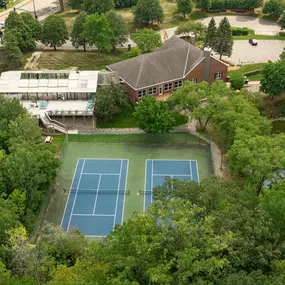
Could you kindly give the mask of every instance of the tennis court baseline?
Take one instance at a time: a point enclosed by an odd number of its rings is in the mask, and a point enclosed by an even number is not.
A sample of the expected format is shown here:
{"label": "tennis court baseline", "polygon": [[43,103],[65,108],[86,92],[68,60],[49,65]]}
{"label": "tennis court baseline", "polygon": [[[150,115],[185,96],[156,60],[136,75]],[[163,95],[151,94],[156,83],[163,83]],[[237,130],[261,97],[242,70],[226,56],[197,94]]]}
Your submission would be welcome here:
{"label": "tennis court baseline", "polygon": [[87,236],[101,237],[106,236],[113,230],[116,224],[122,224],[124,211],[124,205],[126,190],[126,186],[128,166],[128,160],[124,159],[89,159],[79,158],[77,163],[72,182],[61,225],[65,231],[77,229]]}
{"label": "tennis court baseline", "polygon": [[199,182],[198,165],[196,160],[150,160],[146,160],[145,183],[144,206],[144,210],[146,210],[149,204],[152,203],[153,199],[152,191],[155,187],[163,185],[166,177],[173,179],[177,179],[189,181],[194,181]]}

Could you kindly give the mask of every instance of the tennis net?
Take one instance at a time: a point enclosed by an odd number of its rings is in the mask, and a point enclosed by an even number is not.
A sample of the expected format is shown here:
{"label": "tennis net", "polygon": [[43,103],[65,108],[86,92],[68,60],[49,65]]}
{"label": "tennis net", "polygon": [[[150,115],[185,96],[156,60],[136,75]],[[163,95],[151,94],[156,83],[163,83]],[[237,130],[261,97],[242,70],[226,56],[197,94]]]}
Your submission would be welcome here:
{"label": "tennis net", "polygon": [[97,193],[97,190],[100,195],[103,194],[126,195],[130,195],[130,190],[126,190],[110,189],[99,189],[99,191],[96,189],[68,189],[64,188],[63,191],[65,194],[70,193],[76,193],[80,195],[82,194],[86,194]]}

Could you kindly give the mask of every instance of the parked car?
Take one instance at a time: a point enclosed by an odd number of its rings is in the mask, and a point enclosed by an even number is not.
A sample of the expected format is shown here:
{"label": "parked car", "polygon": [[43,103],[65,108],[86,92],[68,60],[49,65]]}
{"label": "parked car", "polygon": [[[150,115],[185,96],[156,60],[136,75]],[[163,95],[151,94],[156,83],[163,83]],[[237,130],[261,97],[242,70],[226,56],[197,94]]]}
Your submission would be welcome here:
{"label": "parked car", "polygon": [[249,39],[249,43],[253,46],[257,46],[258,45],[258,41],[254,39]]}
{"label": "parked car", "polygon": [[4,29],[5,27],[5,21],[1,21],[3,22],[0,22],[0,29]]}

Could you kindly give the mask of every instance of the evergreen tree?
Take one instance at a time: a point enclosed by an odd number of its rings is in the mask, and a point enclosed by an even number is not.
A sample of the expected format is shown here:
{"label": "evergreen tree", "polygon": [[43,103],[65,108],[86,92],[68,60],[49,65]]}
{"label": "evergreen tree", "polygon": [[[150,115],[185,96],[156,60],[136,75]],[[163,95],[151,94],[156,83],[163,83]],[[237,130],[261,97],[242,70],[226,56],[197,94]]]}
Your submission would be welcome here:
{"label": "evergreen tree", "polygon": [[15,35],[17,40],[18,46],[22,52],[25,51],[29,51],[34,50],[36,46],[35,39],[33,38],[31,29],[29,27],[24,21],[18,13],[14,11],[11,11],[5,21],[5,32],[9,31],[8,30],[12,31]]}
{"label": "evergreen tree", "polygon": [[71,39],[72,45],[76,48],[83,46],[84,50],[85,51],[86,51],[87,39],[83,32],[84,30],[84,24],[86,20],[87,14],[85,11],[81,12],[80,13],[76,18],[71,35]]}
{"label": "evergreen tree", "polygon": [[4,48],[5,60],[4,69],[7,70],[13,70],[20,69],[22,65],[22,54],[19,47],[18,46],[17,37],[14,33],[12,29],[12,31],[9,30],[5,32],[4,37]]}
{"label": "evergreen tree", "polygon": [[37,41],[40,40],[42,32],[42,26],[40,22],[36,19],[34,18],[32,14],[28,12],[23,12],[25,13],[21,13],[20,16],[23,20],[24,22],[29,28],[31,32],[32,37]]}
{"label": "evergreen tree", "polygon": [[114,0],[83,0],[82,6],[82,10],[87,12],[87,14],[92,14],[96,13],[100,14],[105,13],[109,11],[114,8]]}
{"label": "evergreen tree", "polygon": [[66,25],[62,17],[58,15],[54,14],[52,14],[46,18],[43,25],[42,40],[41,40],[43,44],[53,47],[55,51],[57,49],[55,48],[64,44],[68,38],[68,33]]}
{"label": "evergreen tree", "polygon": [[114,51],[116,47],[116,45],[120,44],[120,45],[125,43],[128,41],[128,37],[129,33],[127,24],[124,20],[121,15],[119,15],[112,11],[111,11],[106,14],[106,16],[108,21],[111,29],[112,29],[113,32],[115,37],[113,39],[112,37],[111,43]]}
{"label": "evergreen tree", "polygon": [[218,28],[217,31],[217,36],[215,42],[214,40],[214,45],[213,47],[215,51],[219,53],[221,59],[223,54],[224,55],[231,56],[232,53],[233,41],[232,33],[230,24],[227,18],[225,16],[220,23]]}
{"label": "evergreen tree", "polygon": [[83,2],[83,0],[69,0],[69,2],[68,2],[72,9],[75,9],[80,10],[81,6]]}
{"label": "evergreen tree", "polygon": [[212,1],[210,0],[198,0],[197,3],[197,7],[201,9],[203,11],[207,11],[211,8],[212,4]]}
{"label": "evergreen tree", "polygon": [[184,18],[186,18],[186,15],[190,14],[192,11],[193,3],[192,5],[192,0],[177,0],[177,12],[183,14]]}
{"label": "evergreen tree", "polygon": [[278,21],[278,22],[281,27],[281,28],[285,29],[285,12],[283,12],[283,13],[280,17]]}
{"label": "evergreen tree", "polygon": [[214,18],[212,17],[210,21],[206,32],[205,43],[206,46],[214,47],[214,45],[216,37],[217,30],[216,28],[216,24]]}
{"label": "evergreen tree", "polygon": [[159,0],[138,0],[138,2],[134,10],[134,23],[138,26],[145,26],[152,25],[156,22],[157,23],[162,23],[164,18],[163,10],[161,6],[160,5]]}

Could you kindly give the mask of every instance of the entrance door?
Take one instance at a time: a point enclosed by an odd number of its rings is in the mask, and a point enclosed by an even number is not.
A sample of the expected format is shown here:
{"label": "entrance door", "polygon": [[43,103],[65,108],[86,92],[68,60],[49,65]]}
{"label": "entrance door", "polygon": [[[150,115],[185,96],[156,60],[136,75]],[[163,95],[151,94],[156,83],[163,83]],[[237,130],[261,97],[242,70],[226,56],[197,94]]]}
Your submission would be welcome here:
{"label": "entrance door", "polygon": [[159,95],[162,95],[163,93],[163,85],[160,85],[159,88]]}

